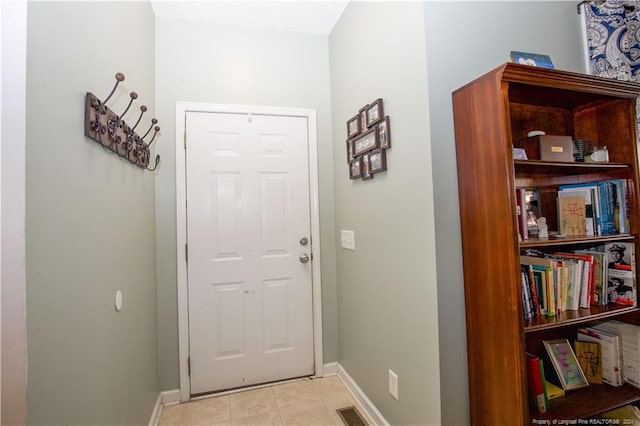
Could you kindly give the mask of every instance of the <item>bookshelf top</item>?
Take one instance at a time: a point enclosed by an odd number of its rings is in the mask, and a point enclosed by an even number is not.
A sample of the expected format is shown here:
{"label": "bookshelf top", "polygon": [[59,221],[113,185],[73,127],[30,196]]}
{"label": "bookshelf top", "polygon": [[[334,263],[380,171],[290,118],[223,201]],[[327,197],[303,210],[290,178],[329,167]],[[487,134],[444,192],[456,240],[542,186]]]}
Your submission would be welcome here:
{"label": "bookshelf top", "polygon": [[[572,104],[579,105],[599,100],[619,98],[637,99],[640,95],[640,83],[616,80],[587,74],[511,63],[506,63],[453,92],[461,91],[480,80],[487,78],[497,78],[501,81],[510,83],[510,90],[515,88],[514,92],[522,92],[522,101],[529,102],[533,99],[549,99],[544,94],[546,88],[551,89],[554,94],[553,98],[565,107],[571,107]],[[512,101],[519,101],[519,96],[517,95]],[[533,92],[538,92],[539,97]],[[532,86],[536,86],[532,92]],[[565,92],[563,96],[557,96]]]}

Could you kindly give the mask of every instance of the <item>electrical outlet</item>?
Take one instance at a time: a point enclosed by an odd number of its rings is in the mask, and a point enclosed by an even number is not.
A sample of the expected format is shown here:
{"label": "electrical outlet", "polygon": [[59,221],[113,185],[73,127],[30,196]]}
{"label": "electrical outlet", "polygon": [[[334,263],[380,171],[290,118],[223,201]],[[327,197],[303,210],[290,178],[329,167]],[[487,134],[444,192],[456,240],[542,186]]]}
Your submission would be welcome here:
{"label": "electrical outlet", "polygon": [[391,370],[389,368],[389,393],[397,400],[399,399],[398,394],[398,375]]}

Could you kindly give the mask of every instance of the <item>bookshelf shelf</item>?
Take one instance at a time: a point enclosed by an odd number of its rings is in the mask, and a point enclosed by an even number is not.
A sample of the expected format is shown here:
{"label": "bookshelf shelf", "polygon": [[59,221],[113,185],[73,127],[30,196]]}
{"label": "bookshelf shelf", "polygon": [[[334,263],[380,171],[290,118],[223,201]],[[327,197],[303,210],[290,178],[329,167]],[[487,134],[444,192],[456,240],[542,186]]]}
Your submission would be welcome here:
{"label": "bookshelf shelf", "polygon": [[636,307],[629,307],[622,305],[609,304],[602,306],[592,305],[589,309],[569,310],[558,313],[554,316],[541,316],[525,321],[524,333],[530,333],[553,328],[562,327],[600,320],[616,316],[627,313],[636,312],[640,309]]}
{"label": "bookshelf shelf", "polygon": [[[543,416],[529,410],[525,351],[543,359],[545,351],[542,341],[554,339],[575,340],[578,327],[612,319],[640,325],[640,308],[612,304],[574,311],[565,311],[555,317],[542,317],[524,320],[520,250],[533,249],[550,254],[560,251],[599,249],[606,243],[621,242],[638,246],[640,233],[640,189],[636,113],[636,101],[640,93],[640,84],[619,81],[588,75],[507,63],[493,70],[455,91],[453,97],[465,294],[469,380],[470,416],[472,425],[530,425],[534,419],[587,419],[631,402],[640,401],[640,390],[629,386],[594,385],[584,389],[569,392]],[[558,231],[557,197],[561,186],[592,183],[618,179],[626,192],[627,203],[625,233],[613,235],[519,241],[519,221],[517,203],[522,206],[522,188],[538,190],[538,207],[547,222],[550,231]],[[607,147],[610,163],[589,163],[541,161],[537,148],[537,140],[526,136],[531,130],[543,130],[548,135],[569,136],[573,139],[590,139],[596,147]],[[513,146],[524,148],[529,160],[513,160]]]}
{"label": "bookshelf shelf", "polygon": [[558,246],[585,244],[602,244],[606,242],[621,241],[633,241],[635,236],[628,234],[619,234],[617,235],[598,236],[570,237],[559,238],[537,239],[531,239],[520,242],[520,249],[534,248]]}
{"label": "bookshelf shelf", "polygon": [[556,162],[533,160],[514,160],[514,165],[517,171],[540,174],[556,174],[560,173],[564,174],[568,173],[575,174],[593,171],[603,171],[627,169],[631,165],[622,163],[587,163],[565,162]]}
{"label": "bookshelf shelf", "polygon": [[[589,387],[568,392],[557,400],[550,401],[558,406],[552,406],[546,413],[542,414],[535,412],[530,413],[531,420],[538,419],[544,419],[585,420],[596,418],[600,413],[632,403],[640,401],[640,389],[638,389],[626,384],[619,387],[615,387],[605,384],[596,385],[592,383]],[[576,412],[580,412],[580,416],[576,417]]]}

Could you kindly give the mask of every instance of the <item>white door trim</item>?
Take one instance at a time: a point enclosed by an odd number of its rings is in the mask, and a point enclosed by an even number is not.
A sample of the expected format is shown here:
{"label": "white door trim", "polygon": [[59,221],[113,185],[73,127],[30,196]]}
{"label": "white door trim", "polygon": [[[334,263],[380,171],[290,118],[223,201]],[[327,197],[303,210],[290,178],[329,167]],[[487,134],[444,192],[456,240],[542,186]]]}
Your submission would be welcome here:
{"label": "white door trim", "polygon": [[312,277],[314,352],[315,376],[323,376],[322,317],[321,292],[321,271],[318,179],[317,158],[316,110],[308,109],[238,105],[224,105],[204,103],[176,102],[176,188],[177,274],[178,296],[179,354],[180,368],[180,394],[182,403],[190,400],[190,381],[187,364],[189,353],[188,304],[186,257],[184,248],[186,243],[186,196],[184,139],[185,129],[185,117],[187,112],[204,112],[275,115],[282,116],[306,117],[308,125],[309,164],[312,250]]}

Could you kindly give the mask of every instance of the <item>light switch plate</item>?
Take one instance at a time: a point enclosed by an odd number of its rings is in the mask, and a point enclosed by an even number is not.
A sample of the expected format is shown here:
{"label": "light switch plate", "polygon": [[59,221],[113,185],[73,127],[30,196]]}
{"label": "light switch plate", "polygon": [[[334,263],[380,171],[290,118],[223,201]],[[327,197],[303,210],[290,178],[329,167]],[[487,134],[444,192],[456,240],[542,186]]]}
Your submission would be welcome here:
{"label": "light switch plate", "polygon": [[355,238],[354,231],[348,230],[341,230],[341,246],[346,249],[355,250]]}

